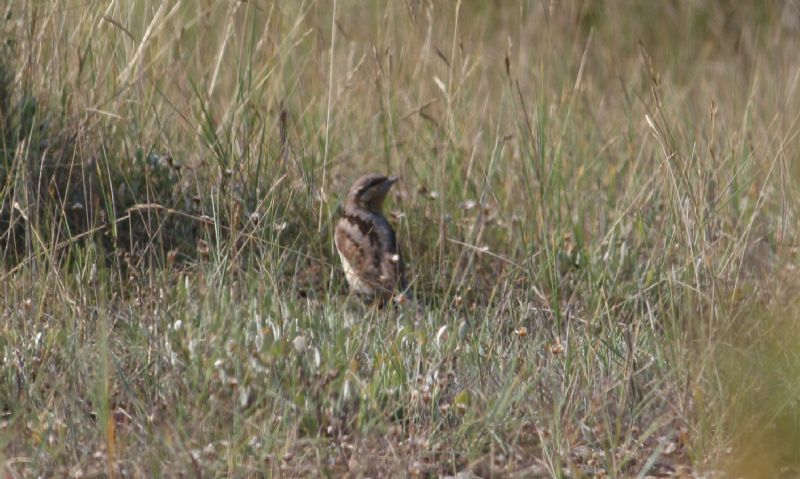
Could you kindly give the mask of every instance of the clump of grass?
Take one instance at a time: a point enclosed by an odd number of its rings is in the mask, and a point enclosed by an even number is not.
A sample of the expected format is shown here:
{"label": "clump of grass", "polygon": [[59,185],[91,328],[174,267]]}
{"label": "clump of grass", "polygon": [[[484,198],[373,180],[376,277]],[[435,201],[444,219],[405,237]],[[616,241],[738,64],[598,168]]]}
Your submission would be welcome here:
{"label": "clump of grass", "polygon": [[717,465],[734,474],[743,474],[749,477],[773,477],[797,472],[800,455],[797,445],[800,426],[796,397],[797,387],[797,342],[799,337],[796,320],[797,284],[791,276],[792,267],[777,272],[783,279],[783,284],[775,283],[770,295],[779,301],[757,303],[731,317],[722,339],[710,358],[703,374],[706,394],[698,398],[698,408],[704,415],[702,440],[717,450]]}
{"label": "clump of grass", "polygon": [[[796,127],[790,112],[797,106],[795,40],[785,11],[772,4],[746,3],[733,10],[718,4],[523,2],[489,8],[482,2],[354,4],[221,2],[164,3],[136,0],[101,7],[45,2],[9,5],[2,37],[8,52],[0,87],[4,144],[0,166],[0,235],[3,252],[0,291],[0,462],[11,475],[167,475],[192,471],[199,475],[452,475],[469,470],[480,476],[631,476],[797,467],[796,450],[744,448],[747,437],[779,437],[759,424],[793,425],[790,326],[777,319],[792,297],[772,294],[776,269],[796,264]],[[401,309],[377,312],[348,297],[330,237],[340,194],[353,178],[371,169],[403,176],[387,208],[408,259],[414,293],[427,307],[422,318]],[[750,412],[762,422],[738,421]]]}

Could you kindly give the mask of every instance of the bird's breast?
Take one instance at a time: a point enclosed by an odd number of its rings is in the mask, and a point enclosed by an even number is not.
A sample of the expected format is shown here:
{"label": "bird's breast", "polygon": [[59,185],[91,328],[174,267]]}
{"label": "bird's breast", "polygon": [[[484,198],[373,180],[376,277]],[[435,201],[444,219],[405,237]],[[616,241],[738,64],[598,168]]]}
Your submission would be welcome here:
{"label": "bird's breast", "polygon": [[374,292],[374,288],[367,283],[362,281],[345,255],[340,251],[338,251],[346,277],[346,279],[352,290],[357,293],[368,295],[372,295]]}

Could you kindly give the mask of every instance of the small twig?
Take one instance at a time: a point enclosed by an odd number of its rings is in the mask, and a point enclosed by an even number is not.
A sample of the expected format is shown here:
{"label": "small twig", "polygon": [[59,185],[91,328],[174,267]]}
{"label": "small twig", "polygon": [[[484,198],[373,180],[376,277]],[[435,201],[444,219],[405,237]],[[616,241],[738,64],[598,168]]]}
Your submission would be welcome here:
{"label": "small twig", "polygon": [[488,249],[456,240],[451,238],[446,238],[446,240],[456,244],[470,248],[482,253],[496,258],[519,269],[525,269],[524,267],[517,263],[498,254],[490,252]]}
{"label": "small twig", "polygon": [[[78,234],[58,243],[53,246],[53,252],[57,251],[66,247],[87,236],[92,235],[109,227],[120,222],[130,219],[130,214],[128,214],[115,220],[114,222],[107,224],[95,227],[82,233]],[[35,255],[29,255],[27,258],[11,269],[0,278],[0,282],[4,282],[8,278],[20,270],[31,261],[32,261]]]}

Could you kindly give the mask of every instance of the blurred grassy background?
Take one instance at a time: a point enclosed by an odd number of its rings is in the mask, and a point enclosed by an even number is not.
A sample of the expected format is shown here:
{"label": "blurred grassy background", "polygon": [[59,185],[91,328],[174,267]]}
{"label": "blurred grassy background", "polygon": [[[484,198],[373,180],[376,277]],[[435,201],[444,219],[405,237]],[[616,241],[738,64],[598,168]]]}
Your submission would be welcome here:
{"label": "blurred grassy background", "polygon": [[[2,9],[0,80],[0,459],[6,475],[135,476],[194,474],[213,476],[384,475],[572,476],[721,475],[768,477],[797,474],[799,463],[797,295],[798,102],[800,7],[797,2],[478,1],[281,2],[9,0]],[[428,308],[423,319],[402,311],[374,311],[349,298],[330,235],[341,196],[354,178],[370,170],[403,176],[386,208],[410,263],[412,287]]]}

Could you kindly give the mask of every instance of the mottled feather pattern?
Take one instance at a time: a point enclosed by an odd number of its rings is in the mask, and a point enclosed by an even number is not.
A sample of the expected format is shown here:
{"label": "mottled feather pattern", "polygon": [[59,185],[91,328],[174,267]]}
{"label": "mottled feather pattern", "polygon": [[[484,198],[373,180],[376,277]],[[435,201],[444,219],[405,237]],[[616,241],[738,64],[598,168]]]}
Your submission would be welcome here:
{"label": "mottled feather pattern", "polygon": [[377,297],[385,301],[405,289],[404,266],[393,229],[381,212],[381,207],[386,194],[396,178],[379,175],[366,175],[357,180],[349,192],[342,216],[335,228],[334,241],[342,261],[348,283],[353,291],[366,296]]}

